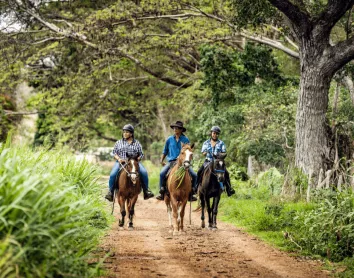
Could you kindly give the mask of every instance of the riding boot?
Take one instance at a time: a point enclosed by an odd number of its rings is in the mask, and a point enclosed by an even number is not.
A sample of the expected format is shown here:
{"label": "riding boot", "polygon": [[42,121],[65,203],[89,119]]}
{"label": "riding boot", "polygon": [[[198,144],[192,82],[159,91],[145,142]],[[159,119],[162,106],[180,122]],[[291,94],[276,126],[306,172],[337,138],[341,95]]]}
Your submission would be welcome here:
{"label": "riding boot", "polygon": [[189,196],[188,200],[192,202],[195,201],[197,201],[197,199],[193,194],[193,190],[192,190],[189,195]]}
{"label": "riding boot", "polygon": [[228,171],[226,169],[225,174],[225,184],[224,182],[226,189],[226,190],[228,197],[233,196],[231,195],[235,194],[235,190],[231,187],[230,176]]}
{"label": "riding boot", "polygon": [[143,189],[144,195],[144,200],[146,200],[155,196],[154,195],[147,187],[147,189]]}
{"label": "riding boot", "polygon": [[158,200],[162,200],[160,201],[164,200],[165,188],[166,187],[162,186],[159,192],[159,195],[155,198]]}
{"label": "riding boot", "polygon": [[229,183],[226,182],[225,184],[226,190],[228,197],[229,197],[235,194],[235,190],[231,187]]}
{"label": "riding boot", "polygon": [[105,199],[106,199],[111,202],[113,202],[113,193],[109,190],[106,196],[105,195]]}

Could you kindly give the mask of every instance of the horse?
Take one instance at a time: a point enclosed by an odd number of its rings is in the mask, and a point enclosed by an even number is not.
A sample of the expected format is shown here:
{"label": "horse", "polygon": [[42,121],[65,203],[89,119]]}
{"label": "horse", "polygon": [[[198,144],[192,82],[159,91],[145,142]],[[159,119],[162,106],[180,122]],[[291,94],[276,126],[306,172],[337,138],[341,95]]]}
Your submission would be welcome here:
{"label": "horse", "polygon": [[127,156],[128,159],[127,163],[122,166],[121,173],[118,180],[119,188],[117,197],[120,208],[121,215],[122,219],[119,220],[119,227],[124,227],[125,222],[126,210],[126,206],[129,213],[129,225],[128,230],[134,230],[133,223],[134,209],[138,196],[141,191],[140,179],[139,174],[139,168],[138,155],[135,156]]}
{"label": "horse", "polygon": [[[191,145],[182,143],[182,147],[179,155],[176,161],[176,163],[172,168],[168,177],[167,186],[169,194],[165,194],[164,200],[166,205],[169,218],[169,224],[172,229],[173,227],[173,235],[181,234],[184,230],[184,226],[183,221],[185,212],[185,208],[191,192],[192,188],[192,180],[188,170],[191,165],[191,163],[193,156],[193,148],[194,144]],[[172,210],[174,220],[172,226]]]}
{"label": "horse", "polygon": [[[208,228],[216,231],[217,227],[216,220],[218,211],[218,207],[221,195],[223,191],[223,183],[225,180],[225,173],[226,169],[224,160],[226,156],[226,153],[220,153],[217,155],[213,154],[213,160],[208,164],[204,170],[202,177],[202,182],[198,192],[199,192],[199,196],[202,210],[201,217],[202,222],[201,227],[205,229],[205,217],[204,213],[205,209],[205,204],[207,207],[209,224]],[[210,199],[213,198],[212,208],[210,205]]]}

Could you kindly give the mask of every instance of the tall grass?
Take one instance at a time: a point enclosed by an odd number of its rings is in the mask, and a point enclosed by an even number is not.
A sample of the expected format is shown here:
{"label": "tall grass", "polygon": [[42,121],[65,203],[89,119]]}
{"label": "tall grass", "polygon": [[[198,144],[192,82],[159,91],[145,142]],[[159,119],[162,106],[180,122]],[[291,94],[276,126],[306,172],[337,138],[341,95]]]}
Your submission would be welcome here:
{"label": "tall grass", "polygon": [[100,188],[96,180],[96,168],[85,161],[76,161],[72,155],[55,151],[40,150],[35,152],[25,147],[13,147],[2,145],[0,149],[0,277],[88,277],[95,274],[94,266],[89,266],[88,261],[91,251],[97,246],[99,237],[108,224],[108,217],[104,209],[104,204],[100,192]]}

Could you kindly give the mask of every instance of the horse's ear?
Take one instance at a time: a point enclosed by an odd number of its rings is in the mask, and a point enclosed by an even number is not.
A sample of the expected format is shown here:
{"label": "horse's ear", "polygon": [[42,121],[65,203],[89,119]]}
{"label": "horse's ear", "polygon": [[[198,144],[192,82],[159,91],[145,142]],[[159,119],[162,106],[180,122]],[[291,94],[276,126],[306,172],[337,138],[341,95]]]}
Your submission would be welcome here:
{"label": "horse's ear", "polygon": [[218,156],[219,159],[225,159],[225,158],[227,155],[227,153],[219,153]]}
{"label": "horse's ear", "polygon": [[190,147],[192,148],[190,149],[193,149],[195,144],[193,142]]}

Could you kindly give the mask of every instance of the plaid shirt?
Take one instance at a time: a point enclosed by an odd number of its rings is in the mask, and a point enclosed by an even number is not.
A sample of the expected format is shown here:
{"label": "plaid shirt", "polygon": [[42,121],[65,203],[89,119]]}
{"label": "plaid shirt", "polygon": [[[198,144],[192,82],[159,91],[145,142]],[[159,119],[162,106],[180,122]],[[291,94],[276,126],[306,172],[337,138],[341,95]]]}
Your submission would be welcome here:
{"label": "plaid shirt", "polygon": [[129,156],[133,156],[137,155],[142,158],[143,158],[144,154],[143,155],[142,147],[139,141],[134,139],[133,140],[131,144],[129,144],[127,140],[123,139],[122,139],[120,140],[119,140],[115,143],[113,151],[113,155],[117,154],[121,159],[127,159],[127,154],[131,155]]}
{"label": "plaid shirt", "polygon": [[211,139],[207,139],[203,144],[201,152],[203,153],[205,152],[207,153],[206,158],[206,159],[210,161],[212,160],[212,156],[211,153],[215,154],[216,155],[219,153],[225,153],[226,151],[226,147],[223,141],[219,140],[218,139],[214,147],[212,147],[211,143]]}

